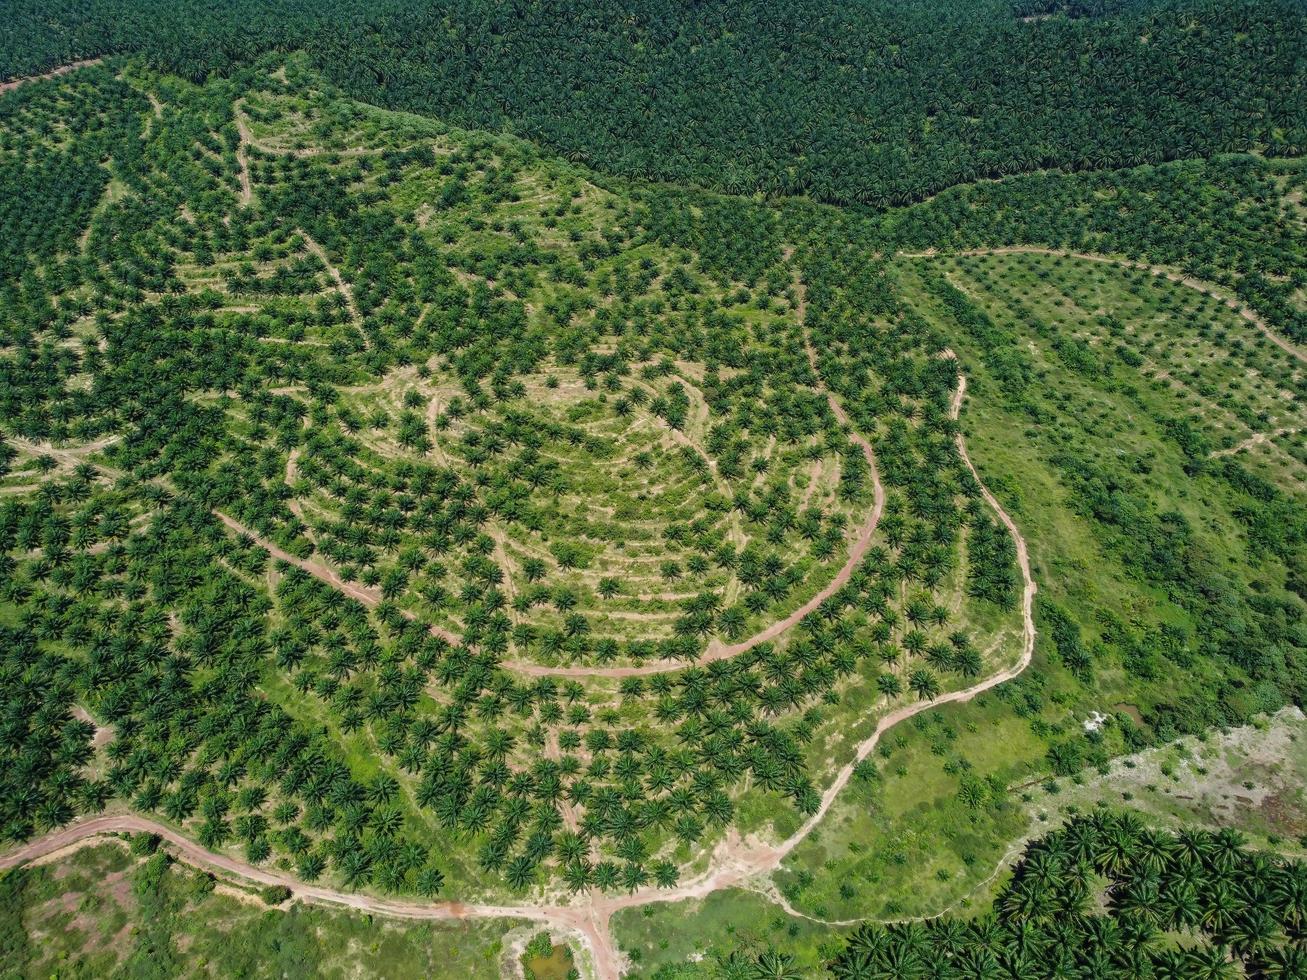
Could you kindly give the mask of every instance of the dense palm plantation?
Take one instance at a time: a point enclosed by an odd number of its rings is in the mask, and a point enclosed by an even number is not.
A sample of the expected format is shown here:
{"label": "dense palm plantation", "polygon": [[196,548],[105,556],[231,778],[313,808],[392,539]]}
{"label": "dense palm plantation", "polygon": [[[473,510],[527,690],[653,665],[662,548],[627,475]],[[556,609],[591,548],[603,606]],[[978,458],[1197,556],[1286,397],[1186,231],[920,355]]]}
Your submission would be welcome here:
{"label": "dense palm plantation", "polygon": [[[427,892],[499,880],[519,892],[557,876],[573,891],[668,886],[748,808],[770,815],[815,811],[828,738],[849,739],[887,705],[934,698],[985,673],[987,639],[968,630],[965,612],[980,603],[1009,624],[1016,612],[1014,558],[953,449],[945,407],[955,381],[947,370],[877,406],[859,405],[858,429],[884,427],[885,539],[860,556],[873,521],[870,460],[837,421],[821,386],[827,353],[806,358],[798,270],[775,239],[774,219],[727,200],[690,212],[605,190],[524,145],[386,117],[341,100],[297,59],[246,81],[205,84],[106,68],[12,93],[15,147],[60,146],[64,93],[119,107],[107,156],[66,204],[63,238],[41,223],[6,289],[6,494],[0,512],[8,570],[5,836],[18,841],[118,799],[184,827],[207,846],[356,887]],[[877,367],[900,379],[930,363],[930,337],[905,335],[877,350]],[[71,179],[34,157],[25,178],[58,188]],[[759,221],[754,244],[723,246],[722,230]],[[112,732],[93,753],[86,712]],[[693,662],[733,641],[736,656]],[[969,559],[956,551],[960,534],[974,537]],[[761,634],[789,613],[795,626]]]}
{"label": "dense palm plantation", "polygon": [[840,980],[904,977],[995,977],[1068,976],[1176,978],[1297,977],[1307,972],[1304,928],[1307,897],[1307,868],[1300,862],[1244,849],[1238,832],[1185,831],[1178,833],[1149,829],[1131,814],[1104,810],[1079,819],[1028,846],[990,912],[968,922],[948,917],[923,923],[860,926],[828,968]]}
{"label": "dense palm plantation", "polygon": [[156,64],[190,77],[228,70],[258,52],[303,47],[348,93],[371,102],[438,115],[464,125],[518,131],[575,160],[627,176],[702,184],[731,193],[806,194],[819,200],[879,206],[904,204],[959,183],[1052,167],[1081,170],[1137,165],[1251,149],[1284,156],[1303,149],[1303,11],[1289,0],[1060,3],[990,0],[944,5],[931,2],[839,4],[823,0],[789,0],[761,5],[682,5],[626,0],[590,4],[457,2],[424,7],[399,0],[207,4],[134,0],[56,3],[26,0],[11,5],[11,26],[0,54],[0,77],[24,74],[80,57],[118,51],[145,52]]}

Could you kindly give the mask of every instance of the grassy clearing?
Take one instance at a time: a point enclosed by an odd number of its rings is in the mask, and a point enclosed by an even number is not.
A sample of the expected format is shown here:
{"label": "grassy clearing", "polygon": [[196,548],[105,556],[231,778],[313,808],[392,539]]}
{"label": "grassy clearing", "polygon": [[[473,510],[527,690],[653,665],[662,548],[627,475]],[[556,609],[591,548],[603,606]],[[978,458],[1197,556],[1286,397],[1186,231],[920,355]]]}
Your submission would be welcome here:
{"label": "grassy clearing", "polygon": [[795,966],[803,977],[820,975],[822,964],[840,947],[835,933],[823,926],[785,914],[775,903],[753,892],[727,889],[700,901],[652,905],[623,911],[613,918],[613,934],[629,961],[629,977],[671,979],[720,976],[723,968],[746,953],[754,953],[771,948],[784,948],[795,956]]}
{"label": "grassy clearing", "polygon": [[6,977],[43,978],[54,976],[318,976],[331,978],[441,976],[494,979],[501,976],[501,937],[515,924],[493,920],[453,924],[402,923],[301,905],[269,908],[255,892],[218,884],[209,876],[155,857],[141,857],[116,842],[86,847],[48,864],[11,873],[0,881],[5,897],[0,909],[6,939],[0,969]]}
{"label": "grassy clearing", "polygon": [[1031,735],[1028,725],[990,694],[958,711],[951,707],[927,713],[891,732],[873,757],[879,776],[853,779],[819,828],[790,855],[775,880],[799,912],[834,921],[864,917],[891,919],[934,914],[965,899],[989,875],[1008,846],[1029,824],[1023,809],[996,786],[1044,752],[1044,743]]}
{"label": "grassy clearing", "polygon": [[[1252,848],[1299,856],[1307,844],[1302,791],[1307,782],[1307,720],[1297,708],[1289,708],[1246,726],[1179,740],[1114,759],[1105,773],[1014,786],[979,809],[954,798],[959,781],[944,771],[933,747],[957,742],[948,735],[956,718],[948,711],[928,714],[890,738],[881,771],[902,766],[918,778],[890,773],[876,780],[854,780],[828,818],[774,878],[800,913],[837,920],[848,917],[888,920],[936,915],[947,909],[953,918],[982,913],[1008,877],[1008,863],[1026,842],[1101,804],[1136,811],[1149,825],[1174,828],[1233,828],[1247,834]],[[622,912],[614,921],[615,933],[625,950],[634,950],[635,976],[682,977],[718,976],[728,956],[775,947],[795,956],[803,975],[814,974],[851,927],[834,928],[787,915],[779,905],[754,892],[732,891],[705,900]],[[1019,744],[1030,735],[1001,722],[1001,704],[994,698],[967,707],[993,722],[989,764],[1039,748]],[[844,894],[838,886],[847,882],[854,894]]]}
{"label": "grassy clearing", "polygon": [[1053,333],[1053,350],[1062,367],[1081,374],[1118,361],[1137,372],[1143,382],[1130,395],[1141,410],[1183,419],[1210,442],[1209,452],[1228,452],[1259,433],[1270,438],[1241,451],[1274,482],[1301,489],[1307,470],[1307,437],[1303,436],[1307,369],[1219,301],[1194,289],[1140,272],[1077,260],[1040,255],[1008,255],[960,259],[945,274],[994,315],[1046,325]]}

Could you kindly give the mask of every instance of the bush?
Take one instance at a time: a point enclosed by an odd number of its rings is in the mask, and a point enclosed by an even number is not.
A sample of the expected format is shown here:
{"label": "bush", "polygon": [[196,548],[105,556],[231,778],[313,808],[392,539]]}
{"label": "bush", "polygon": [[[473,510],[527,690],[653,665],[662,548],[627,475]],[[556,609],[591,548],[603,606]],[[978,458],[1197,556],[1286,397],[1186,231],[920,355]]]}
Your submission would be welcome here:
{"label": "bush", "polygon": [[260,892],[260,896],[264,903],[270,906],[277,906],[289,900],[292,896],[292,892],[290,888],[284,885],[274,885],[263,888]]}
{"label": "bush", "polygon": [[541,931],[534,936],[527,945],[525,952],[528,957],[537,958],[547,958],[552,954],[553,944],[550,934],[546,931]]}
{"label": "bush", "polygon": [[153,833],[144,832],[131,835],[130,848],[132,854],[138,856],[147,856],[155,853],[161,841],[159,835]]}

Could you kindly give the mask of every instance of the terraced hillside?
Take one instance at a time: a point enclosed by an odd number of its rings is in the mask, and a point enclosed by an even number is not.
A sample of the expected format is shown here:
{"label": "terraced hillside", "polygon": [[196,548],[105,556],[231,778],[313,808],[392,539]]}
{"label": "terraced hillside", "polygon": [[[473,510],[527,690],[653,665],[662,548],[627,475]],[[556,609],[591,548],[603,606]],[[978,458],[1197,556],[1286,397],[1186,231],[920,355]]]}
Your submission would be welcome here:
{"label": "terraced hillside", "polygon": [[[297,54],[196,83],[115,57],[0,94],[0,319],[0,824],[7,867],[59,857],[62,848],[129,832],[200,868],[321,903],[408,919],[480,919],[467,970],[516,967],[525,926],[493,949],[509,918],[576,938],[579,967],[605,977],[641,968],[617,943],[649,944],[630,919],[724,904],[830,948],[808,966],[840,958],[820,929],[941,912],[1003,887],[1007,864],[1029,837],[1033,795],[1110,769],[1111,758],[1302,702],[1305,680],[1304,354],[1290,332],[1302,272],[1301,171],[1246,159],[1247,214],[1274,215],[1279,243],[1248,275],[1255,234],[1231,229],[1209,284],[1148,238],[1126,254],[1098,231],[1075,253],[1009,242],[973,214],[953,229],[992,244],[926,235],[945,197],[887,216],[713,195],[604,177],[515,139],[353,102]],[[150,877],[174,916],[211,901],[162,880],[164,864],[95,852],[112,874]],[[16,873],[13,899],[33,922],[50,920],[45,876]],[[691,976],[713,925],[679,938]],[[87,940],[78,956],[128,962]],[[230,929],[267,939],[230,910]],[[331,943],[302,955],[334,962]],[[1164,186],[1170,171],[1129,178]]]}
{"label": "terraced hillside", "polygon": [[[93,801],[127,800],[214,847],[358,887],[446,890],[665,886],[704,861],[726,828],[791,828],[884,710],[983,679],[1020,653],[1012,550],[944,436],[951,473],[935,476],[936,505],[957,515],[931,532],[907,495],[882,492],[871,448],[822,382],[821,355],[806,345],[802,273],[788,250],[761,244],[751,273],[738,279],[662,230],[646,204],[509,139],[479,136],[345,102],[293,59],[243,82],[190,83],[109,68],[12,92],[22,146],[38,144],[66,94],[117,85],[137,101],[104,168],[84,176],[85,232],[33,255],[34,273],[10,287],[7,518],[13,648],[65,664],[58,691],[26,694],[56,714],[82,707],[114,733],[96,755],[47,753],[31,800],[10,807],[11,838],[60,823]],[[1002,579],[989,599],[977,599],[953,537],[973,525]],[[85,722],[53,722],[71,747]]]}

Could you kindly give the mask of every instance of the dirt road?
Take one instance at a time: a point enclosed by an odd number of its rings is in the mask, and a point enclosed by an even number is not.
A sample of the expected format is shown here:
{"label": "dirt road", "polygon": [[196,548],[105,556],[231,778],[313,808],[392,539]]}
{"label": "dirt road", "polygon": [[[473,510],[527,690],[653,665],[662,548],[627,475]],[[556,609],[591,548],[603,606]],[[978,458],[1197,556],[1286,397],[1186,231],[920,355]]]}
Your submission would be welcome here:
{"label": "dirt road", "polygon": [[[214,511],[214,515],[226,526],[237,533],[246,537],[274,558],[299,568],[342,593],[370,608],[375,608],[382,600],[380,591],[357,583],[344,580],[336,571],[324,563],[295,556],[260,535],[252,529],[224,512]],[[433,625],[427,625],[430,633],[454,645],[460,645],[463,639],[456,634]],[[410,611],[399,609],[400,614],[409,619],[417,619]]]}
{"label": "dirt road", "polygon": [[320,244],[315,241],[308,233],[300,229],[299,233],[304,241],[306,248],[323,263],[337,288],[345,300],[353,321],[357,324],[361,323],[361,316],[356,305],[352,288],[345,280],[337,267],[333,264]]}
{"label": "dirt road", "polygon": [[[252,865],[239,859],[207,850],[163,824],[132,814],[117,814],[84,820],[40,837],[0,857],[0,872],[111,834],[145,832],[159,835],[179,859],[190,865],[263,886],[280,885],[290,888],[297,898],[310,903],[339,907],[404,919],[457,921],[469,918],[526,918],[579,935],[588,949],[595,946],[592,918],[583,907],[467,905],[457,902],[412,903],[307,884],[289,875]],[[616,972],[598,974],[616,977]]]}
{"label": "dirt road", "polygon": [[10,444],[34,456],[47,455],[69,466],[75,467],[83,463],[88,463],[104,475],[114,478],[125,476],[123,471],[109,465],[89,459],[92,454],[99,452],[118,441],[121,436],[113,435],[92,442],[70,447],[57,447],[47,442],[38,443],[10,435],[7,440]]}
{"label": "dirt road", "polygon": [[238,104],[236,111],[236,121],[239,138],[236,154],[238,166],[238,175],[241,187],[239,198],[241,206],[246,207],[250,206],[253,197],[252,184],[248,159],[248,148],[252,140],[252,136]]}

